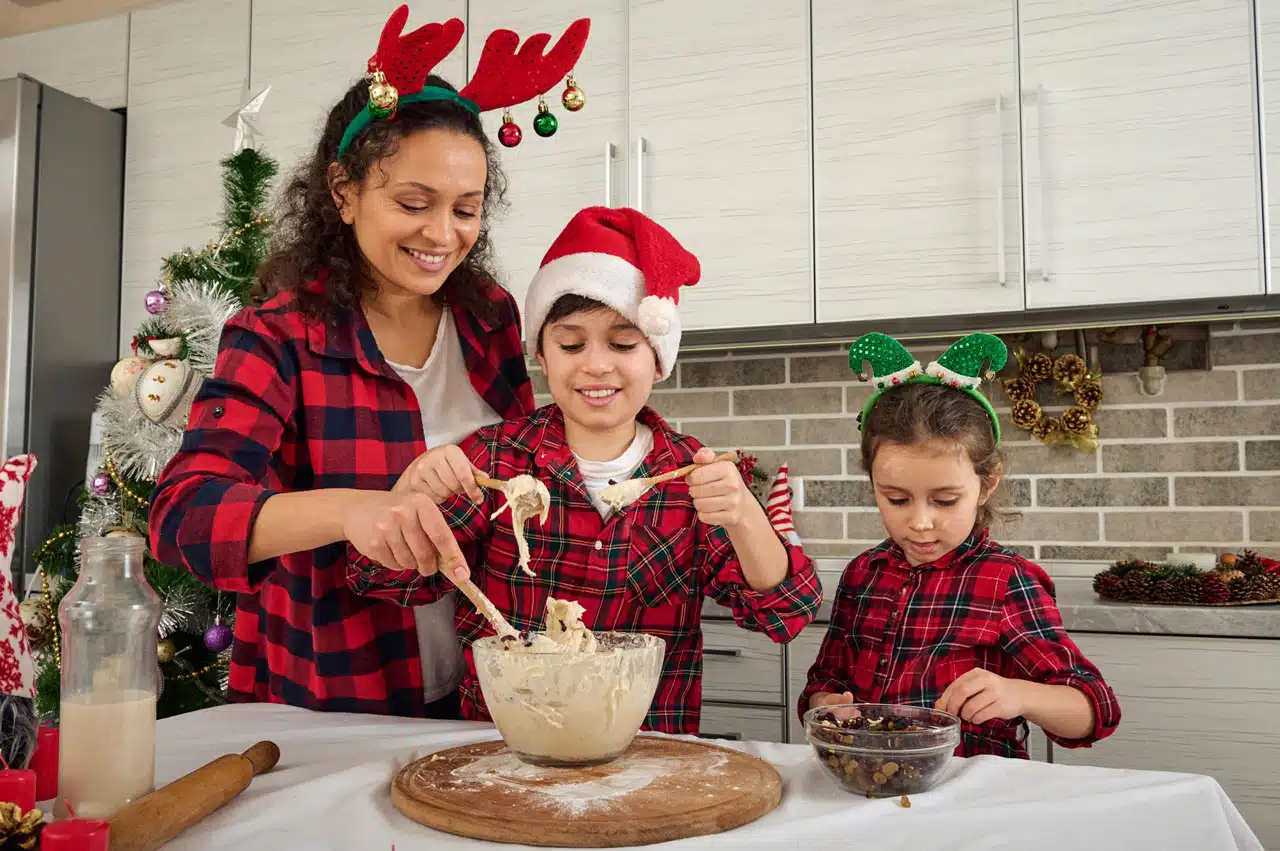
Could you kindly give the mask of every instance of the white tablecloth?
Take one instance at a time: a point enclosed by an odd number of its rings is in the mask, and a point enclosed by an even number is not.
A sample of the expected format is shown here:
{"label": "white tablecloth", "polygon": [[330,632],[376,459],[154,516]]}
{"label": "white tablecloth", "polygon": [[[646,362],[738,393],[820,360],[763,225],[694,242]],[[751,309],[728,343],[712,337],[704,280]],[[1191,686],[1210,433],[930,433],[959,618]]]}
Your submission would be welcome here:
{"label": "white tablecloth", "polygon": [[[885,851],[933,849],[1101,851],[1263,849],[1217,782],[1205,776],[1053,765],[988,757],[953,760],[945,780],[928,793],[911,796],[912,806],[905,810],[894,800],[872,801],[841,791],[820,768],[807,745],[727,743],[775,764],[784,779],[783,801],[774,812],[738,830],[670,844],[696,849],[792,848],[798,850],[857,847]],[[390,800],[389,785],[394,772],[411,760],[444,748],[498,737],[491,725],[321,713],[273,705],[234,705],[207,710],[161,721],[157,741],[157,784],[164,784],[223,754],[241,751],[260,739],[278,743],[283,757],[274,772],[256,778],[243,795],[166,846],[167,851],[213,849],[242,851],[372,851],[423,849],[524,848],[479,842],[433,831],[401,816]]]}

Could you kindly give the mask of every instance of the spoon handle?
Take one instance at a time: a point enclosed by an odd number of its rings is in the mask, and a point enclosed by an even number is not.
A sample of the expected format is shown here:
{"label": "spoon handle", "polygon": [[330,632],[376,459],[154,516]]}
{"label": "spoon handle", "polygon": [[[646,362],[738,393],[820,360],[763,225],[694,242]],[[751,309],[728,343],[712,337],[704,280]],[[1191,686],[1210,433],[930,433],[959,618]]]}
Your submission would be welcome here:
{"label": "spoon handle", "polygon": [[698,468],[709,464],[727,461],[737,463],[739,457],[737,451],[731,451],[716,456],[706,464],[691,464],[669,472],[645,479],[651,488],[654,485],[673,480],[684,476]]}

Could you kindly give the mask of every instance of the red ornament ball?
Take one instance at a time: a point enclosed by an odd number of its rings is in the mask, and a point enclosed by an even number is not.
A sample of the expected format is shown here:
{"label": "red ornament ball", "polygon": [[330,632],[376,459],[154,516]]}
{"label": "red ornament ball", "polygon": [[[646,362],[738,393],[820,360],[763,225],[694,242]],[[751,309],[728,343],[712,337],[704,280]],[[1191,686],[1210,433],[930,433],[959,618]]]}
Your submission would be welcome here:
{"label": "red ornament ball", "polygon": [[498,137],[500,142],[504,147],[513,148],[521,142],[522,138],[522,132],[518,125],[513,122],[509,121],[503,124],[499,130]]}

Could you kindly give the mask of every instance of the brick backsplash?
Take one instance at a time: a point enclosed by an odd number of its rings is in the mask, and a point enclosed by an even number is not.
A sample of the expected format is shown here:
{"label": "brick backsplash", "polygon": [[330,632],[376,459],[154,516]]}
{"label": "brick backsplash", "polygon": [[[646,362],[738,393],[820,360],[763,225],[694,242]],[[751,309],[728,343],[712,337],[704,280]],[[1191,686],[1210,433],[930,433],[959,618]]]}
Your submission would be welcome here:
{"label": "brick backsplash", "polygon": [[[1204,551],[1248,546],[1280,556],[1280,322],[1261,320],[1210,326],[1207,344],[1177,347],[1165,361],[1170,369],[1162,396],[1147,399],[1140,392],[1134,371],[1141,354],[1138,345],[1105,347],[1102,356],[1105,398],[1097,417],[1102,439],[1098,453],[1044,446],[1011,425],[1003,390],[989,388],[1001,419],[1010,468],[1000,501],[1017,515],[1001,520],[996,532],[1001,541],[1041,561],[1106,562],[1125,556],[1159,558],[1169,551]],[[884,535],[865,475],[861,475],[855,418],[870,390],[852,376],[842,348],[772,348],[766,355],[745,350],[716,355],[685,353],[674,375],[656,389],[651,404],[677,428],[719,449],[740,448],[756,454],[767,469],[788,460],[798,497],[795,525],[814,557],[851,557]],[[934,357],[946,347],[944,341],[910,347],[922,362]],[[1061,410],[1065,401],[1046,386],[1041,398],[1049,410]],[[540,404],[549,401],[540,376],[534,376]]]}

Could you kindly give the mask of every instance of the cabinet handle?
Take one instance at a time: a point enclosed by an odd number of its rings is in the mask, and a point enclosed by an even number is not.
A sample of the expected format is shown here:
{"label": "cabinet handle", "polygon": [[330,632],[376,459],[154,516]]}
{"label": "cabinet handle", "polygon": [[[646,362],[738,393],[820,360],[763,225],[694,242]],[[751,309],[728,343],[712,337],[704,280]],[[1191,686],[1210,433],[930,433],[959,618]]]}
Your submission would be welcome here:
{"label": "cabinet handle", "polygon": [[604,165],[604,206],[608,207],[612,207],[612,173],[614,161],[616,154],[616,148],[613,142],[605,142]]}
{"label": "cabinet handle", "polygon": [[995,135],[995,147],[997,163],[995,192],[996,208],[997,273],[999,285],[1007,287],[1005,211],[1004,186],[1005,176],[1004,163],[1002,95],[997,94],[994,101]]}
{"label": "cabinet handle", "polygon": [[715,733],[700,733],[696,736],[705,739],[719,739],[735,741],[742,741],[743,735],[737,732]]}
{"label": "cabinet handle", "polygon": [[736,658],[742,656],[742,650],[738,649],[730,649],[704,648],[703,655],[710,656],[727,657]]}
{"label": "cabinet handle", "polygon": [[1035,239],[1038,252],[1039,268],[1028,269],[1028,276],[1038,276],[1044,283],[1050,280],[1047,242],[1046,235],[1047,188],[1044,177],[1044,113],[1046,97],[1044,87],[1039,84],[1035,89],[1028,93],[1035,104],[1036,116],[1036,179],[1039,184],[1038,215],[1035,230]]}
{"label": "cabinet handle", "polygon": [[647,149],[647,143],[644,137],[637,137],[636,144],[636,178],[637,184],[635,209],[640,212],[644,212],[644,162]]}

